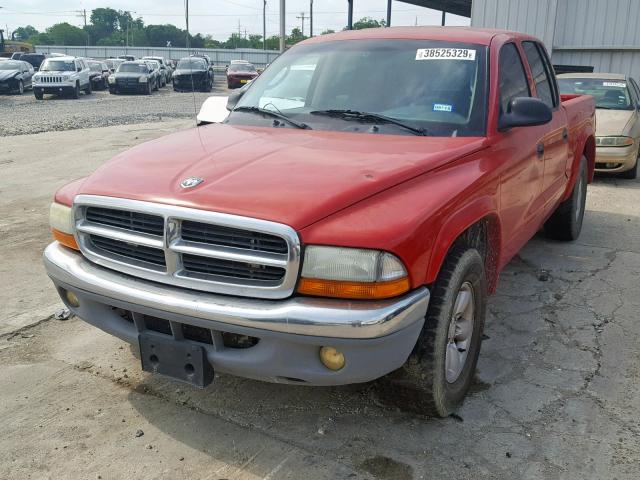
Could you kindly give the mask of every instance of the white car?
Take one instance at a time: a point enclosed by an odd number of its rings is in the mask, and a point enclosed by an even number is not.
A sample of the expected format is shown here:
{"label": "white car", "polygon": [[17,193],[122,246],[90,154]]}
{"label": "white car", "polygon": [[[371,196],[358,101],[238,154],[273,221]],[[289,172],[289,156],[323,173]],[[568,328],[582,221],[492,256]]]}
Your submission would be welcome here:
{"label": "white car", "polygon": [[92,93],[90,78],[90,70],[88,64],[81,58],[66,56],[60,57],[51,57],[46,59],[42,64],[38,73],[33,76],[33,90],[36,99],[41,100],[44,94],[68,95],[74,98],[78,98],[81,90],[88,94]]}

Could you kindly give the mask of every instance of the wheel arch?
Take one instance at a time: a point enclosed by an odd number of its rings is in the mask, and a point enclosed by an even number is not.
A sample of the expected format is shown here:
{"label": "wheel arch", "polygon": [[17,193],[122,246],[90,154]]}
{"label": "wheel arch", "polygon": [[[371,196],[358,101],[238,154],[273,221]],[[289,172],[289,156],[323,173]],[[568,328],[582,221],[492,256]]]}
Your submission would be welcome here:
{"label": "wheel arch", "polygon": [[502,248],[502,228],[500,219],[492,199],[485,198],[467,205],[464,209],[460,210],[443,225],[438,235],[427,273],[426,283],[431,284],[435,281],[447,257],[453,249],[461,244],[478,249],[485,263],[485,272],[489,293],[495,292],[499,275],[500,255]]}

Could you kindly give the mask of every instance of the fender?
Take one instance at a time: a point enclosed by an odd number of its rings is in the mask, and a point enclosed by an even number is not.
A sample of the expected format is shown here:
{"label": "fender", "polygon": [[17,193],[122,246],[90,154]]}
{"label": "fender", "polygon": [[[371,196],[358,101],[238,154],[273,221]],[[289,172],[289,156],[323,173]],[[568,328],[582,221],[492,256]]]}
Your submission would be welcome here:
{"label": "fender", "polygon": [[499,256],[502,248],[501,224],[495,197],[485,195],[475,199],[458,210],[443,223],[438,234],[430,261],[425,280],[425,284],[431,284],[436,280],[445,258],[456,240],[474,224],[486,219],[488,223],[487,240],[487,256],[488,263],[486,267],[489,290],[493,292],[497,283],[498,269],[500,262]]}

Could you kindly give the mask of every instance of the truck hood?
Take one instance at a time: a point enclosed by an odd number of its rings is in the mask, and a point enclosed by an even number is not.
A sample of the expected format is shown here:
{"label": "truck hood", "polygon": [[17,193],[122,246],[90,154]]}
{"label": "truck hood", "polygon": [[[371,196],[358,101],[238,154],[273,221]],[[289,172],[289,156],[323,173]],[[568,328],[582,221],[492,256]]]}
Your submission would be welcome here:
{"label": "truck hood", "polygon": [[630,125],[630,121],[635,114],[635,110],[618,110],[596,109],[596,136],[607,136],[628,135]]}
{"label": "truck hood", "polygon": [[[486,139],[475,137],[425,137],[299,130],[286,128],[233,126],[221,124],[213,124],[165,136],[137,146],[116,156],[85,180],[77,193],[109,196],[169,204],[271,220],[300,229],[368,197],[482,148]],[[205,180],[194,188],[185,189],[180,186],[182,180],[194,176]]]}

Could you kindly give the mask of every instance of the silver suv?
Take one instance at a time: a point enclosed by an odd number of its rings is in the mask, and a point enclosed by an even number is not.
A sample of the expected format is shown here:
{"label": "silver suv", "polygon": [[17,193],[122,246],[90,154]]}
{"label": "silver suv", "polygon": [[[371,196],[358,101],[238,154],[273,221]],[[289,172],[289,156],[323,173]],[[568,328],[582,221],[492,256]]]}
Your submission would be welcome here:
{"label": "silver suv", "polygon": [[42,64],[38,73],[33,76],[33,90],[36,99],[41,100],[44,94],[66,95],[77,99],[82,89],[87,95],[92,93],[90,78],[90,70],[88,64],[81,58],[66,56],[47,58]]}

